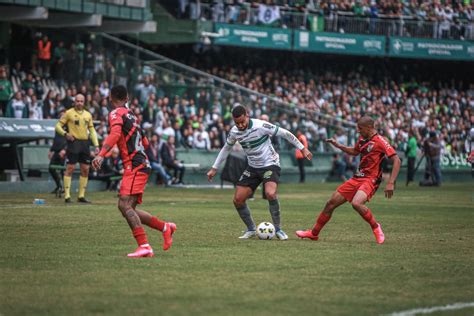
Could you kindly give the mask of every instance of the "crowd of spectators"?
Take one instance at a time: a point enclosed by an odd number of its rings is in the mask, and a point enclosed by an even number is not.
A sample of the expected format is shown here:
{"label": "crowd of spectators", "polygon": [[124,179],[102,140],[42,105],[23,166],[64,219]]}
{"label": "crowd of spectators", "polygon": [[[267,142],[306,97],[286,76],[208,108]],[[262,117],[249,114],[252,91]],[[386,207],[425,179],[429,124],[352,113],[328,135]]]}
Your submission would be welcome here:
{"label": "crowd of spectators", "polygon": [[[176,9],[178,17],[194,19],[206,19],[218,22],[286,27],[308,29],[315,30],[317,21],[313,16],[325,17],[326,23],[323,30],[353,33],[357,32],[377,34],[386,34],[404,36],[415,36],[439,38],[474,39],[473,9],[471,1],[458,1],[408,0],[404,1],[388,0],[358,0],[354,1],[344,0],[268,0],[254,1],[232,0],[212,0],[206,1],[180,0]],[[388,29],[386,21],[404,20],[404,23],[391,23]],[[368,18],[367,24],[359,18]]]}
{"label": "crowd of spectators", "polygon": [[[15,118],[26,118],[35,120],[48,119],[58,119],[63,112],[73,106],[75,96],[79,93],[85,95],[85,107],[92,115],[99,136],[106,136],[107,130],[106,123],[109,111],[108,97],[112,86],[118,84],[128,86],[130,93],[129,106],[139,118],[150,137],[155,133],[163,142],[173,135],[176,141],[176,147],[194,148],[208,150],[220,148],[225,140],[225,133],[230,127],[230,103],[225,107],[212,97],[209,89],[197,89],[186,90],[186,83],[178,79],[173,82],[168,82],[170,86],[185,88],[168,91],[164,88],[164,79],[151,70],[132,60],[121,51],[117,52],[91,42],[83,43],[66,43],[61,40],[50,40],[46,35],[38,37],[35,51],[27,68],[19,61],[14,61],[9,65],[0,65],[0,116]],[[177,169],[176,178],[182,177],[179,162],[175,165],[171,162],[167,162],[170,168]]]}
{"label": "crowd of spectators", "polygon": [[[324,119],[330,117],[354,122],[363,114],[373,115],[377,120],[381,132],[401,149],[408,138],[409,131],[414,130],[420,143],[428,132],[437,132],[443,145],[443,151],[455,154],[467,153],[465,143],[471,122],[470,111],[474,110],[474,85],[437,82],[400,78],[389,70],[382,71],[370,62],[354,67],[354,63],[345,68],[336,67],[333,63],[322,62],[313,68],[281,63],[277,67],[270,65],[248,65],[230,62],[233,58],[224,54],[222,58],[198,58],[199,62],[190,64],[212,74],[274,98],[290,105],[294,110],[287,112],[275,111],[256,104],[248,104],[253,110],[252,114],[256,116],[266,112],[270,115],[270,120],[294,132],[299,126],[304,129],[311,149],[321,153],[332,149],[323,142],[328,137],[336,136],[341,141],[351,144],[354,140],[343,126],[328,128],[333,123]],[[0,101],[3,116],[36,119],[58,119],[61,111],[72,106],[77,93],[85,94],[86,106],[97,123],[98,136],[107,135],[108,96],[111,86],[118,84],[128,85],[131,92],[130,108],[135,112],[150,137],[155,134],[164,142],[172,136],[176,147],[215,150],[221,148],[232,123],[230,112],[233,104],[232,100],[220,97],[212,89],[187,87],[175,94],[166,89],[162,74],[154,73],[130,62],[122,52],[114,56],[104,48],[87,43],[82,57],[78,55],[76,74],[63,77],[55,75],[57,62],[63,58],[65,63],[74,64],[67,56],[74,55],[75,44],[70,44],[67,50],[64,43],[59,41],[49,45],[53,52],[50,62],[27,69],[17,62],[11,68],[4,66],[0,67]],[[316,121],[303,111],[324,114],[323,118]],[[176,177],[180,178],[179,161],[176,158]],[[62,50],[61,57],[53,57],[58,55],[56,47]],[[190,83],[183,80],[179,84],[184,87]]]}
{"label": "crowd of spectators", "polygon": [[[207,59],[201,57],[190,64],[212,74],[236,83],[289,104],[296,109],[303,109],[353,122],[365,114],[376,117],[380,131],[402,150],[408,138],[409,131],[413,130],[420,144],[430,131],[438,134],[443,146],[443,151],[453,154],[464,154],[469,152],[467,141],[470,126],[474,122],[474,118],[471,114],[474,109],[474,82],[457,82],[453,80],[428,80],[431,75],[427,73],[424,79],[413,77],[419,70],[393,63],[392,69],[384,69],[383,64],[372,62],[359,64],[356,68],[351,62],[344,66],[322,61],[313,66],[317,71],[311,69],[307,62],[303,68],[291,62],[267,65],[260,60],[250,64],[237,66],[236,59],[228,56],[220,59],[215,55]],[[272,119],[293,132],[299,124],[305,126],[307,139],[317,151],[327,151],[323,140],[331,135],[323,122],[319,124],[306,120],[303,114],[298,117],[283,114]],[[334,135],[341,138],[339,142],[350,143],[354,140],[347,137],[347,130],[341,129]],[[446,74],[443,78],[449,78],[451,74]],[[227,60],[233,60],[232,64]]]}

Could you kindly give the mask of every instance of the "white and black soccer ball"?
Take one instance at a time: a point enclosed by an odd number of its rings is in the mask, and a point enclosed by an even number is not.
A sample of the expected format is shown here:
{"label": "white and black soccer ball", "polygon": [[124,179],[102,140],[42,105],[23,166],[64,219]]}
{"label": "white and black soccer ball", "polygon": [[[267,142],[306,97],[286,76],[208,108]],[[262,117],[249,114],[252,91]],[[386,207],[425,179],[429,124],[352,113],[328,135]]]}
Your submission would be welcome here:
{"label": "white and black soccer ball", "polygon": [[275,235],[275,228],[273,224],[268,222],[263,222],[259,224],[257,228],[257,237],[262,240],[267,240],[272,239]]}

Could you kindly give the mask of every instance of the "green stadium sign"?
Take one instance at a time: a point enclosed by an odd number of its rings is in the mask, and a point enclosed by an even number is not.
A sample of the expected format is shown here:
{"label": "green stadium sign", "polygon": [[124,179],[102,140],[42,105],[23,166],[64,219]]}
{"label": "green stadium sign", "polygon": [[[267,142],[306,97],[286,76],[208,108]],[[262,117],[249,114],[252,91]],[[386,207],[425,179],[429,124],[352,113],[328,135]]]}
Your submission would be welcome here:
{"label": "green stadium sign", "polygon": [[285,29],[265,27],[260,27],[241,25],[235,25],[219,23],[215,23],[215,30],[219,35],[214,38],[214,44],[221,45],[226,45],[265,48],[282,49],[291,49],[292,31]]}
{"label": "green stadium sign", "polygon": [[419,58],[437,59],[456,60],[474,60],[474,43],[470,42],[446,40],[419,39],[395,37],[391,37],[390,40],[389,50],[388,54],[392,57]]}
{"label": "green stadium sign", "polygon": [[332,53],[339,54],[364,55],[372,55],[381,56],[385,55],[385,37],[381,36],[373,36],[349,34],[344,34],[319,32],[295,31],[294,45],[294,49],[297,50]]}
{"label": "green stadium sign", "polygon": [[471,168],[471,164],[467,161],[467,154],[456,154],[446,153],[441,156],[441,161],[440,159],[442,170],[453,169],[469,169]]}
{"label": "green stadium sign", "polygon": [[5,139],[14,139],[35,138],[39,139],[44,138],[53,138],[55,134],[55,126],[58,120],[36,120],[22,119],[4,118],[0,118],[0,143]]}

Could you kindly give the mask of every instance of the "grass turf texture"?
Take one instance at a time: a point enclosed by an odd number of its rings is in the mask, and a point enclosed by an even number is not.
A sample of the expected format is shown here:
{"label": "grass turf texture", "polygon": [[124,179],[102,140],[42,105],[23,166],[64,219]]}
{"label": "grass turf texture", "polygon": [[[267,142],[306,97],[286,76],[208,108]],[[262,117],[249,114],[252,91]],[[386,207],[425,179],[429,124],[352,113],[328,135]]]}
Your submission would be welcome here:
{"label": "grass turf texture", "polygon": [[[125,256],[136,247],[128,226],[116,208],[116,196],[111,192],[90,193],[91,205],[67,205],[49,195],[1,194],[0,309],[0,315],[32,314],[164,314],[179,315],[198,314],[233,315],[254,314],[265,315],[306,313],[319,314],[374,315],[415,308],[474,301],[474,222],[472,189],[467,185],[448,184],[440,188],[399,187],[392,200],[385,200],[382,187],[369,206],[385,231],[386,243],[378,246],[368,224],[347,204],[340,207],[322,232],[319,241],[297,240],[294,230],[310,228],[323,205],[337,184],[280,185],[279,194],[284,228],[291,238],[285,242],[236,239],[244,228],[232,204],[233,190],[199,189],[163,189],[149,188],[146,192],[142,209],[178,224],[173,246],[167,253],[161,250],[161,233],[147,228],[149,239],[157,255],[153,258],[130,259]],[[254,201],[248,202],[257,223],[271,220],[267,202],[261,199],[259,190]],[[47,205],[31,205],[34,197],[47,198]],[[474,308],[454,312],[461,315],[474,313]]]}

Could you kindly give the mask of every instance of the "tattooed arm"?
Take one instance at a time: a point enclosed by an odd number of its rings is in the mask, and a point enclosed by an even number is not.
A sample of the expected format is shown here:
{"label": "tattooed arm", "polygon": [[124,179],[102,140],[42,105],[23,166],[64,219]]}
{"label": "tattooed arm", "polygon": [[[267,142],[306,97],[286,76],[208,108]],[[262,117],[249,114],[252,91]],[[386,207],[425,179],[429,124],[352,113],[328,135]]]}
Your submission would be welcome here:
{"label": "tattooed arm", "polygon": [[105,156],[113,147],[118,141],[121,135],[121,125],[117,124],[112,126],[111,131],[107,138],[104,141],[103,146],[99,153],[96,157],[92,162],[92,167],[96,170],[100,169],[102,163]]}

